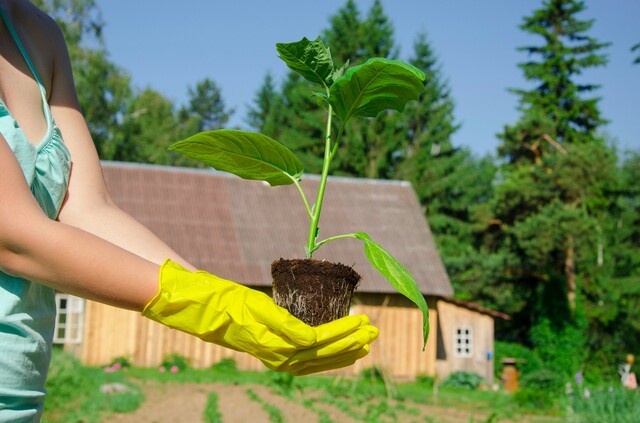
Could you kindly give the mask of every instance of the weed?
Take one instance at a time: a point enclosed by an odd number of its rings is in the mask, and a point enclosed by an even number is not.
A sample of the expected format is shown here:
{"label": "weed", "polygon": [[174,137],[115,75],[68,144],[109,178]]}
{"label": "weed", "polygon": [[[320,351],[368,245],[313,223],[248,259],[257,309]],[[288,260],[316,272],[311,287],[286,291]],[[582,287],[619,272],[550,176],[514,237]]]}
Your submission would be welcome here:
{"label": "weed", "polygon": [[578,423],[587,422],[606,422],[627,423],[637,422],[640,415],[640,393],[636,390],[631,390],[621,387],[602,387],[587,389],[565,400],[569,421]]}
{"label": "weed", "polygon": [[205,423],[223,423],[221,412],[220,414],[218,403],[218,396],[216,392],[212,392],[208,394],[208,399],[203,418],[204,418]]}
{"label": "weed", "polygon": [[218,373],[234,373],[238,372],[237,364],[234,359],[230,358],[224,358],[211,366],[211,370]]}
{"label": "weed", "polygon": [[110,411],[118,413],[127,413],[136,410],[144,401],[144,395],[140,392],[138,388],[134,388],[130,387],[130,389],[123,392],[111,394],[107,394],[107,402]]}
{"label": "weed", "polygon": [[276,407],[265,402],[255,391],[251,389],[247,389],[245,392],[251,400],[261,405],[262,408],[268,413],[270,422],[273,423],[284,423],[285,421],[283,416],[280,410]]}

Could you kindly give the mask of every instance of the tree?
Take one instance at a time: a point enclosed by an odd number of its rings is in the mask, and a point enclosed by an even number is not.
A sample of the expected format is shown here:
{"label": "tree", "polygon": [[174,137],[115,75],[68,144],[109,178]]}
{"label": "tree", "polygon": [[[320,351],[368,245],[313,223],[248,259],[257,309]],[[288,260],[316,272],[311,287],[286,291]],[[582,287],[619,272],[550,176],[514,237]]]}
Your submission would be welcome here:
{"label": "tree", "polygon": [[527,79],[536,85],[530,90],[513,90],[520,98],[521,118],[514,126],[506,126],[500,137],[502,141],[499,152],[505,163],[501,171],[501,182],[496,188],[492,203],[497,230],[491,237],[503,252],[504,268],[501,280],[520,291],[519,297],[529,299],[505,311],[515,313],[515,325],[533,328],[532,339],[542,352],[544,343],[564,339],[574,358],[572,368],[563,371],[575,371],[586,330],[582,305],[585,287],[592,282],[592,266],[589,260],[597,249],[599,220],[608,206],[607,191],[607,177],[614,170],[615,156],[596,132],[605,121],[598,110],[598,98],[584,98],[584,94],[591,93],[598,86],[577,82],[577,77],[590,67],[606,65],[607,59],[600,51],[607,46],[586,35],[594,20],[580,20],[576,16],[585,9],[584,2],[577,0],[548,0],[530,16],[525,18],[521,28],[525,31],[543,38],[544,44],[520,48],[533,58],[519,65]]}
{"label": "tree", "polygon": [[380,0],[374,0],[365,20],[361,25],[362,31],[364,57],[379,57],[396,58],[398,55],[398,49],[395,44],[393,26],[385,13]]}
{"label": "tree", "polygon": [[188,107],[183,113],[198,118],[198,125],[197,130],[198,132],[223,128],[235,110],[227,110],[219,87],[213,80],[206,78],[196,84],[195,88],[188,87],[188,94],[189,98]]}
{"label": "tree", "polygon": [[276,87],[275,82],[271,73],[267,73],[260,88],[254,97],[252,106],[249,106],[247,114],[246,123],[254,130],[265,134],[275,139],[279,139],[284,109],[281,96]]}
{"label": "tree", "polygon": [[[546,44],[523,47],[519,49],[540,60],[530,60],[519,65],[527,79],[537,85],[533,90],[516,89],[512,91],[520,96],[520,110],[523,114],[522,125],[506,128],[502,138],[503,144],[498,151],[513,164],[521,159],[532,161],[538,160],[543,153],[557,148],[558,143],[586,143],[593,141],[597,129],[606,122],[601,118],[598,106],[598,98],[582,98],[581,95],[595,90],[599,86],[592,84],[579,84],[576,80],[586,69],[607,64],[607,58],[599,52],[610,43],[601,43],[584,34],[593,24],[594,20],[578,20],[575,16],[585,9],[584,2],[577,0],[549,0],[544,3],[544,7],[535,11],[531,16],[525,18],[520,28],[529,33],[541,36]],[[549,134],[549,129],[553,129],[553,138],[543,136]]]}
{"label": "tree", "polygon": [[100,157],[104,159],[112,159],[118,140],[118,126],[131,99],[130,76],[121,68],[109,60],[102,36],[103,22],[95,0],[36,0],[35,4],[54,18],[64,34],[68,46],[77,91],[81,107]]}
{"label": "tree", "polygon": [[113,160],[172,165],[178,165],[196,167],[203,167],[196,162],[185,158],[179,154],[167,151],[167,148],[177,140],[182,139],[196,132],[200,122],[198,117],[181,116],[175,112],[173,103],[155,90],[147,88],[134,98],[128,106],[120,128],[119,142],[113,152]]}
{"label": "tree", "polygon": [[362,24],[360,16],[360,12],[354,0],[347,0],[346,4],[330,17],[330,28],[323,31],[322,36],[326,44],[330,47],[332,56],[337,64],[350,63],[359,63],[364,55],[362,44]]}
{"label": "tree", "polygon": [[[348,123],[341,138],[340,151],[333,162],[334,174],[374,178],[392,179],[395,171],[394,166],[401,141],[402,122],[398,122],[398,113],[390,112],[382,112],[375,119]],[[381,2],[377,0],[372,4],[365,20],[361,20],[359,11],[353,2],[349,1],[331,20],[331,27],[323,32],[335,57],[355,65],[371,57],[396,58],[397,48],[393,40],[393,28],[383,9]],[[341,34],[352,32],[353,38],[347,41],[342,39]],[[352,49],[350,53],[347,48]]]}

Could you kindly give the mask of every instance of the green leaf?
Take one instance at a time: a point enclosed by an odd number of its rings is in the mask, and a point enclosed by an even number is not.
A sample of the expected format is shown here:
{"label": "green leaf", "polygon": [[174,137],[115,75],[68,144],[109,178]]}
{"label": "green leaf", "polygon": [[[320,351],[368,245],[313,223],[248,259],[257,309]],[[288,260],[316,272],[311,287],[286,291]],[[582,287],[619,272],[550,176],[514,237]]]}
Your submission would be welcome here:
{"label": "green leaf", "polygon": [[330,89],[329,102],[337,115],[344,123],[354,116],[369,117],[374,117],[383,110],[392,109],[399,111],[403,110],[407,102],[418,99],[419,94],[424,90],[424,84],[425,74],[417,68],[404,62],[381,58],[373,58],[361,65],[356,66],[347,70],[346,74],[336,80]]}
{"label": "green leaf", "polygon": [[425,347],[429,332],[429,320],[427,303],[412,275],[407,271],[405,267],[387,252],[378,244],[371,239],[368,234],[361,232],[354,234],[356,238],[361,239],[364,243],[365,252],[370,262],[391,284],[397,291],[406,297],[418,306],[422,312],[423,318],[423,351]]}
{"label": "green leaf", "polygon": [[329,50],[324,44],[320,36],[314,41],[309,41],[306,37],[299,41],[292,43],[277,43],[276,48],[282,60],[286,63],[288,67],[302,76],[309,81],[327,87],[331,82],[331,78],[334,73],[334,64]]}
{"label": "green leaf", "polygon": [[223,129],[198,133],[169,147],[169,150],[178,151],[190,158],[198,160],[218,170],[231,173],[245,179],[266,181],[272,186],[287,185],[300,180],[303,172],[303,167],[300,161],[289,149],[266,135],[247,131]]}

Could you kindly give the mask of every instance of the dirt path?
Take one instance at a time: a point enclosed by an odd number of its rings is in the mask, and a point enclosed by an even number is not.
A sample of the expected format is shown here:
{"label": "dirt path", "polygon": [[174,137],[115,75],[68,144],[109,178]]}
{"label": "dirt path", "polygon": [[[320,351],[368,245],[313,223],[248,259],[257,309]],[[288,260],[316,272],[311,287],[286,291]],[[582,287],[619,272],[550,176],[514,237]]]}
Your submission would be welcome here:
{"label": "dirt path", "polygon": [[[270,421],[268,413],[260,403],[250,398],[248,392],[253,391],[263,404],[267,404],[280,412],[285,422],[319,423],[320,413],[324,413],[334,423],[358,423],[355,419],[333,406],[314,400],[312,407],[308,408],[302,405],[299,399],[295,401],[276,393],[267,386],[256,385],[191,384],[144,382],[139,385],[145,396],[145,401],[135,412],[123,414],[112,414],[102,421],[109,423],[193,423],[202,422],[209,395],[212,391],[218,394],[218,408],[224,423],[266,423]],[[485,413],[472,413],[468,410],[416,404],[406,404],[403,411],[391,418],[380,419],[380,422],[407,422],[466,423],[470,421],[485,421],[489,416]],[[360,415],[366,414],[366,407],[372,408],[378,405],[373,403],[361,404],[357,410]],[[312,400],[315,396],[310,393],[304,397]],[[539,421],[526,419],[530,422]]]}

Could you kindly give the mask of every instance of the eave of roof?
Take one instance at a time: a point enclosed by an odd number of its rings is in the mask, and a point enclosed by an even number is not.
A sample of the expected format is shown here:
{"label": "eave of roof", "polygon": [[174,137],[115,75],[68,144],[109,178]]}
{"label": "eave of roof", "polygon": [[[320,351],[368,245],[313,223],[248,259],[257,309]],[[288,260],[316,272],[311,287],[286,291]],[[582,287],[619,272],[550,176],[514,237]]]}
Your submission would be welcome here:
{"label": "eave of roof", "polygon": [[[260,181],[249,181],[210,169],[198,169],[116,162],[103,162],[103,171],[110,194],[118,205],[144,224],[194,265],[223,277],[254,286],[271,286],[270,265],[273,260],[282,257],[303,257],[308,229],[307,215],[298,191],[292,186],[272,187]],[[331,177],[328,184],[320,224],[320,238],[360,231],[367,233],[405,266],[416,280],[424,295],[453,296],[453,290],[436,248],[434,240],[411,185],[407,182],[350,178]],[[359,292],[388,293],[396,292],[385,279],[369,265],[360,240],[348,239],[325,244],[313,257],[351,264],[363,277]],[[312,204],[319,181],[316,175],[304,175],[302,185]]]}

